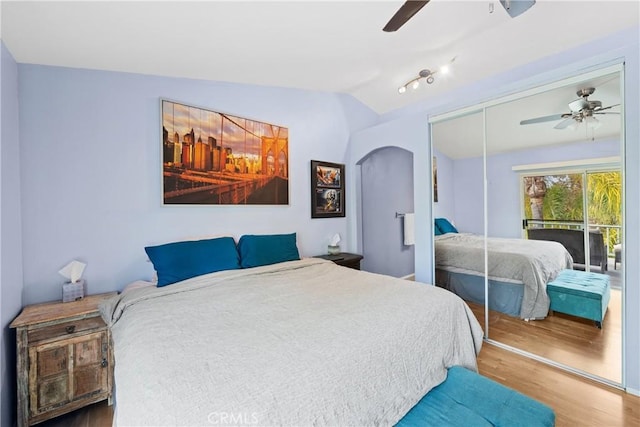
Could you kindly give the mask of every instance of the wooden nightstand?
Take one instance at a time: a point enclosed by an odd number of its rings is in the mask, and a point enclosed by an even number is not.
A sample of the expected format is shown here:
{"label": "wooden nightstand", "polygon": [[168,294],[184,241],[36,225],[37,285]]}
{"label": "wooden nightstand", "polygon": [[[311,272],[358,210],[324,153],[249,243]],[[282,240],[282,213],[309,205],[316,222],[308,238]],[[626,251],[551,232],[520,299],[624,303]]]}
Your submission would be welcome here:
{"label": "wooden nightstand", "polygon": [[342,252],[335,255],[321,255],[316,257],[332,261],[339,265],[358,270],[360,270],[360,262],[363,258],[363,255]]}
{"label": "wooden nightstand", "polygon": [[111,339],[109,330],[98,312],[99,302],[117,294],[115,293],[92,295],[78,301],[64,303],[60,301],[26,306],[9,327],[17,329],[17,378],[18,400],[18,426],[29,426],[102,400],[111,399],[113,371]]}

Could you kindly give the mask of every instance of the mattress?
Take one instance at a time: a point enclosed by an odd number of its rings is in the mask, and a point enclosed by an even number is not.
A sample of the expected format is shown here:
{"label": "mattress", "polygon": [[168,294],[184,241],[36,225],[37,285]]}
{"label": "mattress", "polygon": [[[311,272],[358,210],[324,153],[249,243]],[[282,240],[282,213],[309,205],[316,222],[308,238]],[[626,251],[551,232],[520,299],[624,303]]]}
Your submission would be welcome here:
{"label": "mattress", "polygon": [[329,261],[314,258],[240,270],[224,271],[197,277],[165,287],[134,289],[107,302],[100,309],[112,332],[115,362],[115,425],[205,425],[225,419],[227,424],[290,425],[394,425],[427,393],[445,379],[448,367],[460,365],[476,371],[476,356],[482,344],[482,330],[470,309],[458,296],[434,286],[341,267]]}

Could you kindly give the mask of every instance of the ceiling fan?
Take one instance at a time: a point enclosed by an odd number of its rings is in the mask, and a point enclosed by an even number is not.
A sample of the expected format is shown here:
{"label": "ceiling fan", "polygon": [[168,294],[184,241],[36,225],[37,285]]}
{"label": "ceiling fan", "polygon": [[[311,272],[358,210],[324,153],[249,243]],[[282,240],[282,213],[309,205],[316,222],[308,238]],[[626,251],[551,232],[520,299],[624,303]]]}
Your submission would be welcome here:
{"label": "ceiling fan", "polygon": [[[421,1],[415,0],[408,0],[403,4],[385,26],[382,31],[389,32],[395,32],[401,27],[428,3],[430,0]],[[515,17],[527,10],[535,4],[535,0],[500,0],[500,2],[510,16]],[[493,3],[490,1],[490,11],[493,11]]]}
{"label": "ceiling fan", "polygon": [[605,111],[621,104],[614,104],[603,108],[601,101],[593,100],[589,100],[588,97],[595,92],[595,88],[590,87],[577,90],[577,94],[580,98],[573,101],[568,104],[570,112],[535,118],[520,121],[520,125],[524,125],[561,120],[554,128],[556,129],[575,128],[579,124],[583,122],[589,127],[595,129],[602,124],[593,116],[601,114],[621,114],[617,112]]}

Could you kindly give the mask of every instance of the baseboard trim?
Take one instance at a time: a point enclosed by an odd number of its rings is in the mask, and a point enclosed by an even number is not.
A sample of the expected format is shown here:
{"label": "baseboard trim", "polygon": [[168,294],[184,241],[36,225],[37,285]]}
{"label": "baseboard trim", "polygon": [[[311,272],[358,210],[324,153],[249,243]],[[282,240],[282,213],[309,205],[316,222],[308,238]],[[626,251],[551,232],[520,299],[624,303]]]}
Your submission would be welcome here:
{"label": "baseboard trim", "polygon": [[401,279],[415,281],[415,274],[411,274],[401,277]]}
{"label": "baseboard trim", "polygon": [[635,395],[636,396],[640,396],[640,390],[638,390],[631,388],[626,388],[626,392],[629,394]]}

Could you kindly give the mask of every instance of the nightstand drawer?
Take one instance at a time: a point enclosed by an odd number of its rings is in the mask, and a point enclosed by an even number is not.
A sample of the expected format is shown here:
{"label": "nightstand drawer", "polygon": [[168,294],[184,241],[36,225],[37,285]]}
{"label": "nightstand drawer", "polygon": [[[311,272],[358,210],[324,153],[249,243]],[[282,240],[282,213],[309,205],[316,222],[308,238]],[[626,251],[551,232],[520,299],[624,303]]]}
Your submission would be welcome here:
{"label": "nightstand drawer", "polygon": [[355,254],[351,253],[342,252],[337,254],[325,255],[316,256],[315,258],[320,258],[331,261],[338,265],[353,269],[360,270],[360,263],[363,258],[363,256],[359,254]]}
{"label": "nightstand drawer", "polygon": [[35,327],[27,332],[29,343],[35,343],[44,340],[52,339],[72,334],[104,328],[106,325],[100,316],[93,317],[64,322],[42,327]]}

